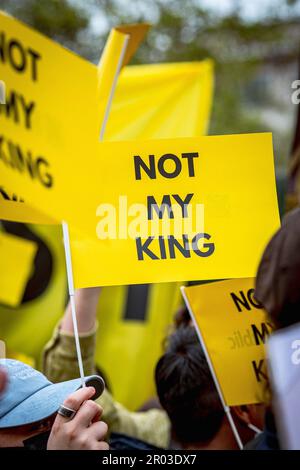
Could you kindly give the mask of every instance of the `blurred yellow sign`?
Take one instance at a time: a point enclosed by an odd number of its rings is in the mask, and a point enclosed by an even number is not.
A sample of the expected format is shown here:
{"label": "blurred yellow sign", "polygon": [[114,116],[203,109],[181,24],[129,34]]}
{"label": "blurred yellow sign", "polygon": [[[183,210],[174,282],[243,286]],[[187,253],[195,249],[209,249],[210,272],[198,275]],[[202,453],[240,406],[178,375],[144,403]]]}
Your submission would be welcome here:
{"label": "blurred yellow sign", "polygon": [[0,302],[8,305],[12,307],[18,306],[22,298],[23,293],[30,275],[36,250],[36,245],[34,242],[22,239],[18,237],[0,232],[0,257],[1,261],[0,280]]}
{"label": "blurred yellow sign", "polygon": [[255,300],[254,293],[255,279],[251,278],[221,281],[192,287],[182,288],[187,305],[194,319],[195,325],[204,343],[222,392],[225,401],[228,406],[256,403],[264,401],[264,394],[266,387],[265,341],[272,330],[272,326],[267,319],[266,315],[260,304]]}
{"label": "blurred yellow sign", "polygon": [[[147,30],[147,25],[134,25],[112,29],[103,58],[98,67],[76,55],[49,39],[0,11],[0,77],[6,84],[6,103],[0,105],[0,153],[1,171],[0,188],[16,192],[14,200],[29,202],[22,186],[14,176],[20,176],[31,185],[41,187],[54,198],[56,194],[56,178],[59,173],[65,178],[72,173],[72,166],[87,152],[89,143],[98,141],[107,105],[109,101],[114,78],[116,80],[120,69],[130,58],[135,51]],[[119,65],[120,51],[126,38],[126,56]],[[30,205],[23,207],[27,218],[30,217]],[[85,152],[78,145],[78,140],[85,145]],[[5,168],[10,170],[7,179],[4,173]],[[35,223],[37,216],[36,212],[31,217]],[[44,206],[37,207],[44,213]],[[42,217],[39,223],[46,223]]]}

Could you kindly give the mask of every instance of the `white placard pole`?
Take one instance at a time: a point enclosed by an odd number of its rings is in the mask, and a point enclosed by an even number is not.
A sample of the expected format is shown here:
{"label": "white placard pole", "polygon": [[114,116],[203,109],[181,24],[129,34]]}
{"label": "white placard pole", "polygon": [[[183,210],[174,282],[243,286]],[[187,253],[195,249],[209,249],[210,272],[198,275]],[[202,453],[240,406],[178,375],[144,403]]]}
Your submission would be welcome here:
{"label": "white placard pole", "polygon": [[[73,274],[69,233],[68,225],[66,222],[62,222],[63,236],[66,263],[68,287],[74,334],[77,356],[78,363],[82,387],[85,387],[85,380],[83,364],[78,329],[75,300],[75,294]],[[113,81],[104,116],[99,138],[101,142],[103,139],[108,119],[117,82],[122,66],[129,40],[130,35],[125,35],[123,45],[118,62],[116,72]]]}
{"label": "white placard pole", "polygon": [[194,315],[187,297],[185,292],[185,288],[183,285],[181,288],[181,292],[190,315],[197,333],[200,342],[208,364],[209,368],[217,390],[220,399],[233,433],[239,448],[241,451],[243,448],[243,444],[240,437],[237,429],[231,414],[230,407],[226,403],[220,386],[212,363],[209,355],[202,335],[199,327],[195,319]]}
{"label": "white placard pole", "polygon": [[75,298],[75,293],[73,275],[71,255],[69,233],[68,225],[66,222],[62,222],[63,235],[66,264],[67,275],[70,304],[71,309],[73,326],[75,341],[77,356],[82,387],[85,387],[85,379],[82,358],[79,336],[78,329],[76,313]]}
{"label": "white placard pole", "polygon": [[125,35],[123,44],[119,59],[117,66],[116,72],[113,80],[111,89],[107,104],[105,111],[105,113],[101,127],[99,140],[101,141],[103,140],[106,127],[114,95],[116,86],[117,85],[118,77],[120,73],[124,59],[128,44],[130,37],[130,35]]}

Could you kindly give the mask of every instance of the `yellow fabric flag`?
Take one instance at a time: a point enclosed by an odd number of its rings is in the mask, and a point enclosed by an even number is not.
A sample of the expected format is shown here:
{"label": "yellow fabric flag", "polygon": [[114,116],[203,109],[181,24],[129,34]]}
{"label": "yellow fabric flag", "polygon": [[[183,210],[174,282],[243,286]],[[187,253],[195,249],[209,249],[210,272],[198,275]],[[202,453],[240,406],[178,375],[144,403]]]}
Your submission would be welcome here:
{"label": "yellow fabric flag", "polygon": [[119,79],[114,100],[105,133],[105,140],[117,141],[115,140],[156,139],[175,137],[188,137],[205,135],[208,127],[213,94],[213,62],[209,59],[198,62],[143,65],[125,67]]}
{"label": "yellow fabric flag", "polygon": [[118,78],[121,68],[127,64],[139,45],[149,28],[149,24],[139,24],[137,25],[118,26],[111,31],[100,60],[98,67],[98,90],[97,101],[99,112],[99,116],[101,127],[99,136],[101,141],[103,139],[109,114],[110,108]]}
{"label": "yellow fabric flag", "polygon": [[273,329],[262,307],[256,300],[254,296],[254,289],[255,279],[251,278],[221,281],[192,287],[182,288],[184,296],[198,332],[202,338],[224,398],[227,405],[232,406],[263,402],[267,382],[264,343]]}
{"label": "yellow fabric flag", "polygon": [[36,245],[33,241],[24,240],[18,237],[0,232],[0,257],[1,261],[0,280],[0,302],[10,306],[11,307],[17,307],[19,304],[22,298],[26,284],[30,275],[34,257],[36,252]]}

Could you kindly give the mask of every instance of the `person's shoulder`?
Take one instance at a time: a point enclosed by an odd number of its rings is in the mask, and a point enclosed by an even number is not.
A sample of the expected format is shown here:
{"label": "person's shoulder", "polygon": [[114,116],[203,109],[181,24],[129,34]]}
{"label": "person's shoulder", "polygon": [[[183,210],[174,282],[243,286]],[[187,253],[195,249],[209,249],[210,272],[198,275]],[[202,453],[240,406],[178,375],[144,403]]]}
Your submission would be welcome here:
{"label": "person's shoulder", "polygon": [[243,450],[267,450],[265,447],[265,436],[263,431],[262,433],[258,434],[255,438],[250,441],[244,446]]}

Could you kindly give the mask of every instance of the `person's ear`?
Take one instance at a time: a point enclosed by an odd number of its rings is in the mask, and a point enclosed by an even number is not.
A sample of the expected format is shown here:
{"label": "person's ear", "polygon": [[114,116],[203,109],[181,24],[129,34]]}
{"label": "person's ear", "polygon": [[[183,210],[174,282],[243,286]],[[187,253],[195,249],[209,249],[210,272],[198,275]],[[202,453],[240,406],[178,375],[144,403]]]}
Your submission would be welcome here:
{"label": "person's ear", "polygon": [[252,431],[256,434],[260,433],[263,431],[261,429],[252,423],[252,418],[251,407],[254,405],[239,405],[241,406],[237,406],[231,407],[232,412],[236,417],[239,421],[241,423],[246,426]]}
{"label": "person's ear", "polygon": [[239,406],[230,407],[232,411],[239,420],[246,425],[247,425],[251,424],[250,413],[249,407],[246,405],[241,405]]}

